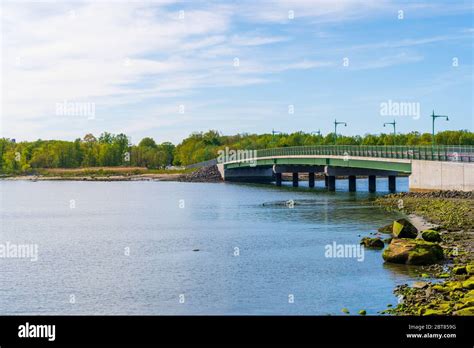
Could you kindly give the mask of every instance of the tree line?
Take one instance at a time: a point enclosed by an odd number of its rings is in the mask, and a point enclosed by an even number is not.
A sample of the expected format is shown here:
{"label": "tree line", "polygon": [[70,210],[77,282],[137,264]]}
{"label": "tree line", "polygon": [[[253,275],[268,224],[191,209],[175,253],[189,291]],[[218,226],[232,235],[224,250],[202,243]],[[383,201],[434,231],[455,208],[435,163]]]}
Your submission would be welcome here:
{"label": "tree line", "polygon": [[[217,157],[218,151],[227,147],[233,149],[249,149],[253,150],[278,147],[324,145],[334,145],[334,132],[326,135],[297,132],[289,134],[241,134],[226,136],[212,129],[206,132],[193,133],[176,146],[169,142],[156,143],[154,139],[149,137],[144,138],[136,145],[131,144],[128,137],[124,134],[113,134],[104,132],[97,138],[90,133],[81,138],[74,141],[52,140],[40,140],[29,142],[17,142],[11,139],[0,138],[0,172],[5,173],[34,172],[35,169],[48,168],[70,168],[112,166],[129,166],[146,167],[152,169],[165,168],[172,165],[183,166],[212,159]],[[432,138],[430,133],[411,132],[404,134],[367,134],[363,136],[339,136],[335,139],[337,145],[431,145]],[[435,136],[436,144],[443,145],[474,145],[474,133],[465,130],[440,132]]]}

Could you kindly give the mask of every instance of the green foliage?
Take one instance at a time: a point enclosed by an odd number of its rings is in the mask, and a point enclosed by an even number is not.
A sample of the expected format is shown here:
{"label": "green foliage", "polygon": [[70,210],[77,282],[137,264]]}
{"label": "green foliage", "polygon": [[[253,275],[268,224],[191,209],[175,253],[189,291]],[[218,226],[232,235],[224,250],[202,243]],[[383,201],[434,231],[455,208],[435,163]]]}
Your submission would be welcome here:
{"label": "green foliage", "polygon": [[[91,134],[86,134],[83,139],[77,139],[73,142],[56,140],[41,140],[17,143],[9,139],[0,138],[0,173],[9,173],[32,172],[42,168],[72,168],[106,166],[128,166],[147,167],[153,169],[161,169],[173,164],[183,166],[216,158],[219,150],[223,150],[227,147],[234,150],[245,149],[255,150],[268,148],[298,146],[327,145],[334,145],[334,133],[321,135],[298,132],[287,134],[240,134],[227,136],[221,135],[217,130],[210,130],[206,132],[193,133],[176,146],[168,142],[158,144],[150,137],[143,138],[138,145],[131,145],[125,134],[113,134],[106,132],[102,133],[98,138]],[[412,132],[407,134],[382,134],[378,135],[368,134],[361,136],[337,136],[337,145],[430,145],[432,140],[429,133],[421,134],[417,132]],[[440,132],[436,136],[436,143],[442,145],[474,145],[474,133],[465,130]]]}

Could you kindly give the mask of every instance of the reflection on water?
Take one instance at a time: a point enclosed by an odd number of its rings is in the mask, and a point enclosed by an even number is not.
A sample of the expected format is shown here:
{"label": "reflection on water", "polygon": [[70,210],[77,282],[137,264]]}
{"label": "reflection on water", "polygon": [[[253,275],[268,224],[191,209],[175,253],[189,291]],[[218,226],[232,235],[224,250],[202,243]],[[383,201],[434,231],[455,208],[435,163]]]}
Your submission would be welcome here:
{"label": "reflection on water", "polygon": [[[399,216],[394,213],[389,213],[360,202],[372,196],[362,190],[354,194],[344,193],[344,183],[341,179],[341,192],[329,193],[321,189],[281,188],[264,185],[151,182],[0,182],[1,206],[1,242],[38,243],[39,257],[38,262],[16,259],[1,259],[0,310],[3,314],[339,314],[342,307],[347,307],[354,313],[363,308],[371,315],[397,301],[392,292],[395,285],[411,280],[414,274],[383,264],[380,250],[366,250],[362,263],[355,258],[327,258],[324,247],[333,243],[357,246],[361,238]],[[296,202],[292,209],[281,203],[289,200]],[[399,178],[399,189],[406,187],[406,180]],[[291,294],[295,303],[288,302]],[[76,303],[70,303],[71,294]]]}

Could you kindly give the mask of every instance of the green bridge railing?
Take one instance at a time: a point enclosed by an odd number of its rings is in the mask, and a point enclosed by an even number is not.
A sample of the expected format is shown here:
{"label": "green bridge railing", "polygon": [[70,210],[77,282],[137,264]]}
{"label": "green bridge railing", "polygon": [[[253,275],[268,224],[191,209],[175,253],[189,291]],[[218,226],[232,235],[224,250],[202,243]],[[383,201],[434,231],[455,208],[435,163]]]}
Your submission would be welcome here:
{"label": "green bridge railing", "polygon": [[404,159],[442,161],[465,162],[474,162],[474,146],[444,146],[440,145],[436,146],[388,146],[354,145],[319,145],[317,146],[307,146],[287,147],[257,150],[257,158],[265,157],[282,156],[315,155],[353,156],[364,157],[372,157]]}

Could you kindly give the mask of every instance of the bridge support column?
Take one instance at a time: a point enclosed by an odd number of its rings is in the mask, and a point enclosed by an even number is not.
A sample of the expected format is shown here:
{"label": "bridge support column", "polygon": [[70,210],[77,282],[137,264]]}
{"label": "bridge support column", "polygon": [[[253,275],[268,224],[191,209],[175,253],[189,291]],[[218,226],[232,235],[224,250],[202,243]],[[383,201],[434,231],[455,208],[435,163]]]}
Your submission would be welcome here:
{"label": "bridge support column", "polygon": [[275,173],[276,182],[276,186],[281,186],[282,184],[282,173]]}
{"label": "bridge support column", "polygon": [[328,187],[329,183],[328,175],[326,175],[324,176],[325,180],[325,188],[327,189],[329,186]]}
{"label": "bridge support column", "polygon": [[331,191],[335,191],[336,183],[336,177],[334,176],[327,176],[328,180],[328,190]]}
{"label": "bridge support column", "polygon": [[390,192],[395,192],[396,190],[396,176],[388,176],[388,187]]}
{"label": "bridge support column", "polygon": [[368,179],[369,192],[374,193],[372,192],[376,192],[376,176],[374,175],[370,175],[369,174]]}
{"label": "bridge support column", "polygon": [[293,187],[298,187],[298,173],[293,173]]}
{"label": "bridge support column", "polygon": [[351,175],[348,177],[349,185],[349,192],[355,192],[356,190],[356,177],[355,175]]}
{"label": "bridge support column", "polygon": [[315,185],[315,173],[313,172],[309,172],[308,177],[308,179],[309,187],[313,188]]}

